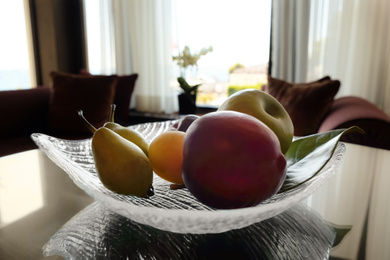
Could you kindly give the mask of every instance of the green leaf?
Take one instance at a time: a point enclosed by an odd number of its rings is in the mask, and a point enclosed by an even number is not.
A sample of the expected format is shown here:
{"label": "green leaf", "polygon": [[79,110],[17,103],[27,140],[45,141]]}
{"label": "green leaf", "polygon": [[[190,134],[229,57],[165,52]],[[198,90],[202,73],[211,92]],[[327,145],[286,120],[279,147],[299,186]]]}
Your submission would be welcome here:
{"label": "green leaf", "polygon": [[190,86],[187,82],[183,77],[181,77],[177,78],[177,79],[180,86],[186,94],[196,94],[198,87],[202,84],[193,85],[195,86]]}
{"label": "green leaf", "polygon": [[329,222],[327,223],[332,227],[335,232],[335,238],[333,242],[332,247],[335,247],[340,244],[343,239],[349,232],[352,228],[352,225],[337,225],[333,223]]}
{"label": "green leaf", "polygon": [[342,135],[352,132],[357,132],[364,133],[364,131],[357,127],[352,127],[347,129],[338,129],[323,133],[316,134],[299,138],[293,141],[289,149],[285,155],[287,163],[287,174],[285,182],[279,191],[279,193],[295,188],[309,180],[319,173],[321,169],[325,166],[332,156]]}
{"label": "green leaf", "polygon": [[189,84],[187,82],[183,77],[180,77],[177,79],[180,86],[183,90],[184,91],[187,93],[191,92],[191,88]]}

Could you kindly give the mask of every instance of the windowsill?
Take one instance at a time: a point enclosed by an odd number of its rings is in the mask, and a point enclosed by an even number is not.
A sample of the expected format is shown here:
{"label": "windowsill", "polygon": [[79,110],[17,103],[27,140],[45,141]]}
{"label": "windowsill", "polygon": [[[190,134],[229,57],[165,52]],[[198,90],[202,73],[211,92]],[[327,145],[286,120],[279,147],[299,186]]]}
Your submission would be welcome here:
{"label": "windowsill", "polygon": [[144,112],[136,111],[135,109],[131,109],[129,115],[131,117],[145,117],[158,118],[168,120],[174,120],[180,118],[180,115],[177,113],[169,113],[171,114],[164,113],[160,113]]}
{"label": "windowsill", "polygon": [[[130,125],[152,122],[158,122],[170,120],[175,120],[185,116],[178,113],[158,113],[144,112],[136,111],[135,109],[131,109],[129,113],[129,119]],[[195,114],[200,116],[208,113],[216,111],[217,109],[216,107],[204,106],[199,105],[201,106],[197,106],[197,110]]]}
{"label": "windowsill", "polygon": [[132,125],[144,123],[159,122],[163,121],[179,119],[180,117],[181,116],[177,113],[168,114],[164,113],[158,113],[144,112],[136,111],[135,109],[131,109],[129,113],[129,121],[130,125]]}
{"label": "windowsill", "polygon": [[214,112],[219,108],[215,106],[199,105],[197,105],[197,110],[195,114],[198,115],[202,115],[212,112]]}

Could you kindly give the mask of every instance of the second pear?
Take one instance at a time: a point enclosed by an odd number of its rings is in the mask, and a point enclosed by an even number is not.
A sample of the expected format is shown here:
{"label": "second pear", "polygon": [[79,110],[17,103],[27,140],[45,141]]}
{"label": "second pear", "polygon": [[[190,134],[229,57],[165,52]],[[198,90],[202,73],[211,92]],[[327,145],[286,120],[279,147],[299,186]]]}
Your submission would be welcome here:
{"label": "second pear", "polygon": [[112,106],[111,104],[111,112],[109,120],[109,122],[105,123],[104,126],[105,127],[115,132],[124,138],[130,141],[135,144],[144,152],[146,156],[148,156],[148,152],[149,146],[148,142],[145,139],[140,133],[130,128],[121,126],[120,124],[114,122],[115,107],[116,107],[114,103]]}

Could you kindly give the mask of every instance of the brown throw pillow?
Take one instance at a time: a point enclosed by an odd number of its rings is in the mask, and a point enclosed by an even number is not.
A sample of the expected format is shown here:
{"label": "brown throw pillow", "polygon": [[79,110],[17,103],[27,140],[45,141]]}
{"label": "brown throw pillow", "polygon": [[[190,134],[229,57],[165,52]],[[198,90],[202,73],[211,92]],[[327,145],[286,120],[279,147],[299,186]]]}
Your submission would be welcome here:
{"label": "brown throw pillow", "polygon": [[[124,75],[118,76],[118,82],[116,88],[114,100],[114,104],[116,105],[115,118],[115,122],[124,125],[128,125],[129,123],[128,116],[129,118],[129,110],[131,98],[135,85],[136,81],[139,75],[135,73],[134,74]],[[79,71],[79,75],[91,77],[95,75],[90,74],[87,70],[83,69]]]}
{"label": "brown throw pillow", "polygon": [[97,128],[102,126],[109,119],[110,107],[114,100],[115,88],[118,80],[117,76],[98,76],[88,77],[58,72],[53,72],[50,74],[51,80],[51,93],[48,116],[48,124],[49,130],[61,133],[89,133],[88,129],[78,115],[76,110],[82,109],[88,121]]}
{"label": "brown throw pillow", "polygon": [[277,79],[269,76],[267,85],[265,91],[273,96],[283,105],[290,116],[294,125],[294,136],[303,136],[317,133],[321,123],[324,118],[333,104],[334,98],[338,91],[340,86],[340,81],[331,79],[330,77],[325,77],[317,81],[306,83],[292,83]]}

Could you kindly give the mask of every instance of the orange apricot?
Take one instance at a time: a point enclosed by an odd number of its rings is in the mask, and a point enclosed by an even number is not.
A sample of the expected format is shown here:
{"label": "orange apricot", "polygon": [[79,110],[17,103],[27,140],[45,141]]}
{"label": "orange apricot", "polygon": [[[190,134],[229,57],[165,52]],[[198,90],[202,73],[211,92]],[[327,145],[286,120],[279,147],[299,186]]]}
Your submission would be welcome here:
{"label": "orange apricot", "polygon": [[153,139],[149,146],[148,156],[153,168],[154,172],[163,179],[176,184],[183,184],[182,173],[183,149],[183,142],[185,133],[181,131],[168,131],[159,135]]}

